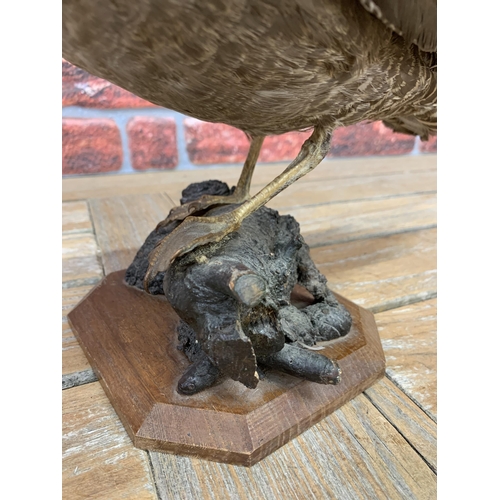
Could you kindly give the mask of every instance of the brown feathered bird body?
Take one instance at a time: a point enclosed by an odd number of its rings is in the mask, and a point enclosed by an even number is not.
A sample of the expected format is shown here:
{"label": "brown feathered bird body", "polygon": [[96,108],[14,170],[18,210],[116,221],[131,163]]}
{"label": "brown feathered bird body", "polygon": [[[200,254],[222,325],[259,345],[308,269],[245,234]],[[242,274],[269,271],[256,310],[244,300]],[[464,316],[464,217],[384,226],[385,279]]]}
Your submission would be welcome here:
{"label": "brown feathered bird body", "polygon": [[63,0],[63,55],[67,60],[156,104],[205,121],[226,123],[242,130],[251,136],[263,136],[320,126],[333,128],[367,120],[383,120],[393,129],[425,137],[436,132],[437,91],[435,1],[383,0],[212,0]]}

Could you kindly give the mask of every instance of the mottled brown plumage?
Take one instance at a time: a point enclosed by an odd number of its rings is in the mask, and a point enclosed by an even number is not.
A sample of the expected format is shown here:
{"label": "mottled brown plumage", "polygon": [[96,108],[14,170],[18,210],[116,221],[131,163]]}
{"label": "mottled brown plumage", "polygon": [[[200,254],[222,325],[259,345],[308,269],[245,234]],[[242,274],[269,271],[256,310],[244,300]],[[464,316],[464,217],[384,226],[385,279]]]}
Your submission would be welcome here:
{"label": "mottled brown plumage", "polygon": [[[316,130],[288,170],[224,221],[188,217],[151,258],[152,272],[164,270],[172,259],[198,245],[219,240],[237,227],[246,216],[317,165],[327,152],[331,129],[365,120],[382,120],[394,130],[419,135],[424,139],[437,131],[437,88],[436,0],[67,0],[63,0],[63,56],[69,61],[154,103],[206,121],[227,123],[242,130],[253,138],[253,158],[257,156],[263,136],[311,128]],[[254,162],[248,158],[237,194],[230,202],[237,203],[246,200]],[[207,200],[172,216],[181,219],[213,203]]]}
{"label": "mottled brown plumage", "polygon": [[[415,123],[415,130],[407,130],[425,136],[435,131],[436,91],[436,54],[424,52],[411,42],[424,39],[424,49],[435,51],[435,1],[400,0],[145,0],[63,0],[63,56],[69,61],[154,103],[206,121],[227,123],[255,136],[276,134],[318,126],[333,127],[352,124],[362,120],[382,119],[390,122],[401,117]],[[390,20],[384,22],[368,12],[368,6],[377,4],[386,7]],[[422,25],[416,19],[420,11],[430,13],[428,24]],[[400,36],[384,24],[395,24],[398,31],[409,30],[409,39]],[[417,6],[402,12],[403,18],[397,19],[398,5]],[[426,123],[427,127],[417,127],[419,118]]]}

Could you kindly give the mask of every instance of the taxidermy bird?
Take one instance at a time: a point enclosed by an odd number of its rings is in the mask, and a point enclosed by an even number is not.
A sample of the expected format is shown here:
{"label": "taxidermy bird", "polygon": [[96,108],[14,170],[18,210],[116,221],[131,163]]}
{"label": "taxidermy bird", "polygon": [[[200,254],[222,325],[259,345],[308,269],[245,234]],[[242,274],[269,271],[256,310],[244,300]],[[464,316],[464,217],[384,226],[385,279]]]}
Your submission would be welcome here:
{"label": "taxidermy bird", "polygon": [[[63,0],[63,58],[95,75],[104,78],[153,103],[205,121],[225,123],[240,129],[250,138],[250,149],[234,194],[225,197],[207,196],[173,210],[164,222],[183,220],[181,224],[156,246],[150,257],[149,277],[167,269],[175,258],[207,243],[218,241],[239,227],[243,219],[318,165],[329,151],[332,129],[367,120],[381,120],[395,131],[418,135],[424,140],[437,132],[437,47],[436,0]],[[297,157],[283,172],[252,198],[249,193],[252,174],[265,136],[307,129],[314,130]],[[236,204],[236,208],[219,216],[200,217],[211,205]]]}

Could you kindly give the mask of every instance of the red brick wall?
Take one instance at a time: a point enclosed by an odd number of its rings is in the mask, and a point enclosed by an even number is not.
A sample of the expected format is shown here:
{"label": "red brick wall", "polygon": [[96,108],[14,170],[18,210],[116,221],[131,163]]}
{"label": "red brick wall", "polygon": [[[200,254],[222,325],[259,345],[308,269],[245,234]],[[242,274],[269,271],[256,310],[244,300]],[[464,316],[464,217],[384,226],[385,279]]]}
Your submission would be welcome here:
{"label": "red brick wall", "polygon": [[[242,163],[248,150],[248,140],[241,131],[225,125],[202,122],[156,106],[102,79],[95,77],[63,60],[62,64],[63,146],[63,175],[95,174],[99,173],[196,168],[207,165]],[[394,133],[380,122],[360,124],[336,130],[333,135],[332,144],[328,157],[340,157],[415,154],[437,152],[437,139],[422,143],[411,136]],[[262,163],[291,160],[296,156],[304,140],[310,133],[297,133],[266,138],[259,159]]]}

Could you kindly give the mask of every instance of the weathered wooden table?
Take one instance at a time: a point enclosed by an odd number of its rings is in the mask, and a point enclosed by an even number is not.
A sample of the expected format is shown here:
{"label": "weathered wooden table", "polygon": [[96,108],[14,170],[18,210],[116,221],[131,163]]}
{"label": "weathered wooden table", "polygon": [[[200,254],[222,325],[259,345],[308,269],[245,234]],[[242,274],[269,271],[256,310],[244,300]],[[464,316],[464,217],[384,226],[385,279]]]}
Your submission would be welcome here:
{"label": "weathered wooden table", "polygon": [[[359,499],[433,499],[436,493],[436,156],[429,155],[328,161],[275,198],[268,206],[297,217],[320,271],[328,277],[330,288],[374,312],[388,363],[386,378],[250,469],[196,459],[143,451],[135,449],[94,375],[66,320],[67,313],[106,274],[127,267],[146,236],[179,200],[182,189],[191,182],[214,178],[235,184],[242,167],[191,171],[71,178],[63,180],[63,499],[137,499],[156,498],[217,499]],[[253,187],[259,189],[283,169],[284,165],[258,166]]]}

